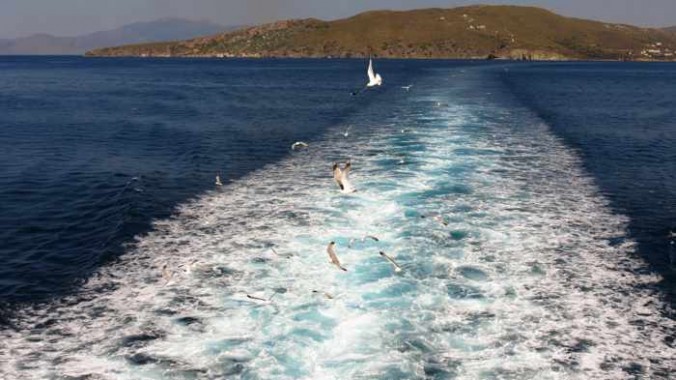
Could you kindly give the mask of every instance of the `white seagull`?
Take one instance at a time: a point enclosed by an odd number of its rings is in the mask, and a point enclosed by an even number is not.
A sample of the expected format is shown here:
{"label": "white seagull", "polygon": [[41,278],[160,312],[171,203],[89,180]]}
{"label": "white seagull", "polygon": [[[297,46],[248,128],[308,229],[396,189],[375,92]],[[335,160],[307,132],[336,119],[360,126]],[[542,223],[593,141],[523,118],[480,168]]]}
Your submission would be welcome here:
{"label": "white seagull", "polygon": [[330,299],[334,299],[334,296],[326,292],[321,291],[317,290],[312,290],[312,293],[318,294],[317,293],[321,294],[325,296],[325,298]]}
{"label": "white seagull", "polygon": [[370,57],[367,73],[369,81],[367,84],[367,87],[381,86],[383,81],[381,76],[380,75],[380,74],[375,73],[373,67],[372,59]]}
{"label": "white seagull", "polygon": [[380,250],[379,254],[387,260],[393,265],[395,272],[399,273],[400,271],[401,273],[402,269],[396,262],[396,261],[384,252]]}
{"label": "white seagull", "polygon": [[301,148],[305,148],[309,146],[307,143],[300,141],[299,141],[292,144],[291,149],[293,150],[297,150]]}
{"label": "white seagull", "polygon": [[221,186],[223,185],[221,181],[220,176],[217,174],[215,178],[215,185],[217,186]]}
{"label": "white seagull", "polygon": [[407,91],[408,91],[414,86],[412,85],[408,85],[406,86],[401,86],[401,88]]}
{"label": "white seagull", "polygon": [[[360,239],[361,243],[366,243],[364,242],[368,239],[370,239],[376,242],[379,242],[379,240],[376,236],[370,235],[366,235]],[[353,238],[351,238],[348,243],[348,248],[352,248],[352,245],[359,239]]]}
{"label": "white seagull", "polygon": [[169,269],[167,264],[164,264],[162,267],[162,277],[165,281],[165,282],[164,286],[168,285],[171,282],[174,275],[174,273]]}
{"label": "white seagull", "polygon": [[347,269],[342,266],[335,252],[334,245],[335,247],[335,242],[331,241],[327,247],[327,252],[330,258],[330,262],[338,268],[343,271],[347,271]]}
{"label": "white seagull", "polygon": [[349,180],[348,176],[351,169],[351,162],[347,161],[342,169],[338,163],[333,163],[333,176],[335,181],[340,188],[341,192],[346,193],[351,193],[356,191],[352,186]]}

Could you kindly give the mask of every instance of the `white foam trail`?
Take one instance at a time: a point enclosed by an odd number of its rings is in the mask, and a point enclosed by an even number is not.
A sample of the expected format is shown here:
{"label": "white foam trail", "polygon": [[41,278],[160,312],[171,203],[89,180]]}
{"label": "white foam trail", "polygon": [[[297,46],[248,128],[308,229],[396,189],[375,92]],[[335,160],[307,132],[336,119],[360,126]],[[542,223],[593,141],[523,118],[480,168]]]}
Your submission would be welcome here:
{"label": "white foam trail", "polygon": [[[110,289],[70,305],[58,305],[24,316],[28,325],[56,318],[53,326],[5,334],[6,351],[0,351],[0,373],[12,379],[93,374],[113,379],[208,378],[422,378],[426,377],[567,379],[572,378],[626,378],[631,366],[656,379],[674,366],[674,351],[663,341],[675,324],[658,312],[659,300],[649,285],[660,279],[641,270],[641,263],[632,258],[635,245],[629,238],[620,246],[609,245],[608,238],[626,235],[627,218],[613,213],[576,156],[548,131],[548,127],[525,110],[492,103],[470,90],[492,86],[471,70],[454,78],[452,89],[416,83],[416,103],[394,106],[387,125],[364,128],[347,140],[337,131],[312,145],[304,155],[294,155],[180,207],[173,218],[156,222],[152,232],[139,238],[120,263],[103,269],[83,290]],[[353,179],[360,191],[349,196],[335,192],[330,165],[349,149],[354,165]],[[337,241],[341,261],[350,272],[337,271],[329,265],[325,250],[328,241]],[[173,268],[196,261],[189,273],[179,271],[166,287],[158,269],[166,262]],[[389,264],[379,257],[378,250],[391,253],[406,270],[394,275]],[[347,248],[349,239],[371,234],[381,241]],[[419,216],[432,212],[446,216],[449,226]],[[245,298],[247,293],[266,298],[277,292],[268,304]],[[375,119],[364,113],[350,124],[359,125]],[[330,300],[312,293],[313,288],[336,296]],[[279,254],[293,254],[288,258],[269,253],[272,246]],[[407,165],[394,165],[403,156]]]}

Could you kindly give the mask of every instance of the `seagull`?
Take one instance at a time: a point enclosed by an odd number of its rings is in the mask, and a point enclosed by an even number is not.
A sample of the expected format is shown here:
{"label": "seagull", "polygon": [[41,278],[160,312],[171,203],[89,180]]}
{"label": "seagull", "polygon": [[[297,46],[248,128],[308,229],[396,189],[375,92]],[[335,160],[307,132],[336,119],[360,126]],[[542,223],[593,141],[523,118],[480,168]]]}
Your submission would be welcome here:
{"label": "seagull", "polygon": [[223,186],[223,183],[222,183],[219,175],[217,174],[215,178],[215,185],[218,186]]}
{"label": "seagull", "polygon": [[349,135],[349,131],[351,130],[352,126],[348,126],[348,128],[344,131],[343,135],[345,136],[343,137],[348,137]]}
{"label": "seagull", "polygon": [[330,258],[332,264],[343,271],[347,271],[347,269],[342,266],[334,250],[335,242],[331,241],[327,247],[327,252]]}
{"label": "seagull", "polygon": [[373,67],[372,59],[370,57],[367,73],[369,81],[366,86],[367,87],[381,86],[383,81],[381,76],[380,75],[380,74],[375,73]]}
{"label": "seagull", "polygon": [[283,289],[283,291],[278,290],[274,290],[273,294],[267,299],[256,296],[255,296],[248,294],[246,295],[249,299],[263,302],[267,303],[271,303],[273,298],[278,294],[287,292],[286,291],[286,289]]}
{"label": "seagull", "polygon": [[330,294],[329,293],[316,290],[312,290],[312,293],[320,293],[326,297],[328,299],[335,299],[333,298],[335,297]]}
{"label": "seagull", "polygon": [[293,255],[291,254],[285,254],[283,255],[278,253],[275,249],[271,247],[270,249],[275,255],[289,259],[293,257]]}
{"label": "seagull", "polygon": [[356,96],[368,88],[376,86],[381,86],[383,81],[381,75],[374,72],[372,60],[373,59],[369,58],[369,65],[367,70],[368,82],[365,87],[360,90],[351,92],[352,96]]}
{"label": "seagull", "polygon": [[[439,215],[435,215],[434,214],[433,219],[439,223],[445,225],[443,226],[448,226],[448,222],[441,216]],[[431,215],[421,215],[420,218],[425,218],[428,216],[433,216]]]}
{"label": "seagull", "polygon": [[[372,235],[366,235],[360,239],[358,239],[363,243],[368,239],[374,240],[374,241],[378,242],[379,240],[378,238]],[[349,240],[348,244],[348,248],[351,248],[353,244],[353,243],[357,241],[357,239],[353,238]]]}
{"label": "seagull", "polygon": [[293,150],[297,150],[300,148],[305,148],[309,146],[307,143],[300,141],[299,141],[292,144],[291,149]]}
{"label": "seagull", "polygon": [[397,264],[395,260],[382,251],[380,251],[379,254],[390,262],[393,266],[396,272],[398,273],[402,271],[402,268]]}
{"label": "seagull", "polygon": [[181,268],[185,274],[190,274],[192,271],[196,263],[197,265],[198,261],[197,259],[194,260],[190,261],[190,262],[179,265],[178,264],[178,268]]}
{"label": "seagull", "polygon": [[164,264],[162,267],[162,276],[165,281],[165,286],[172,280],[174,273],[170,270],[169,269],[167,264]]}
{"label": "seagull", "polygon": [[332,170],[334,179],[340,188],[341,192],[346,193],[351,193],[356,191],[352,186],[349,180],[348,176],[351,169],[351,162],[348,160],[342,169],[339,164],[334,162]]}
{"label": "seagull", "polygon": [[408,91],[414,86],[410,84],[410,85],[405,86],[401,86],[401,88],[407,91]]}

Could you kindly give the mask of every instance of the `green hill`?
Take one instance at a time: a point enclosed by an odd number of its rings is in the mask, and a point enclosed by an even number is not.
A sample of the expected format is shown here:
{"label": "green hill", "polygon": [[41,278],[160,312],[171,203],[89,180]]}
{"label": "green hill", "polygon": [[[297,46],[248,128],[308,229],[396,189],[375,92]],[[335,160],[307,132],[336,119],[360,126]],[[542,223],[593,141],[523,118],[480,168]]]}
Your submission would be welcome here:
{"label": "green hill", "polygon": [[233,32],[185,41],[132,45],[89,51],[88,56],[277,57],[361,57],[365,56],[411,58],[483,58],[490,57],[547,59],[673,59],[676,48],[676,35],[660,29],[650,29],[564,17],[540,8],[508,6],[471,6],[449,9],[427,9],[407,11],[374,11],[362,13],[349,18],[328,22],[315,19],[289,20],[238,30]]}

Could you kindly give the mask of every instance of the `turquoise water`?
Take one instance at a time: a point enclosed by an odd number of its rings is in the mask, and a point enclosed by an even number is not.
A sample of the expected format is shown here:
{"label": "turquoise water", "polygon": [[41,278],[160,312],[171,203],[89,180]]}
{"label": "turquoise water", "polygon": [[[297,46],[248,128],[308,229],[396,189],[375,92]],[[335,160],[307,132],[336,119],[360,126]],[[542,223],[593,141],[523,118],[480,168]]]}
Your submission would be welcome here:
{"label": "turquoise water", "polygon": [[[177,203],[171,215],[152,218],[151,225],[124,244],[118,260],[94,268],[81,287],[48,303],[19,308],[11,319],[15,328],[3,330],[0,373],[12,378],[50,378],[88,376],[116,379],[214,379],[218,378],[393,379],[430,378],[489,379],[668,378],[674,366],[673,321],[665,311],[664,276],[640,255],[640,242],[631,234],[632,214],[620,212],[581,152],[572,148],[548,121],[499,79],[507,66],[443,62],[383,63],[385,87],[352,99],[345,84],[326,85],[329,92],[291,86],[289,92],[307,97],[336,96],[337,118],[322,118],[321,127],[313,125],[311,108],[286,115],[300,98],[279,99],[277,124],[296,123],[287,135],[251,137],[272,143],[266,149],[254,146],[237,160],[283,147],[284,151],[230,177],[222,188],[213,187],[212,164],[199,179],[210,185]],[[353,164],[351,179],[358,192],[341,194],[331,177],[331,163],[350,158]],[[325,247],[335,240],[337,253],[347,273],[331,266]],[[308,67],[274,63],[283,78],[302,73]],[[340,76],[360,75],[358,60],[331,64],[350,66]],[[399,273],[377,252],[386,251],[404,269]],[[306,150],[288,151],[289,145],[300,138],[310,143]],[[320,71],[324,61],[302,63]],[[376,235],[380,241],[363,240],[365,235]],[[172,276],[162,276],[165,264]],[[409,92],[399,86],[414,84]]]}

